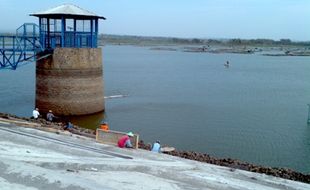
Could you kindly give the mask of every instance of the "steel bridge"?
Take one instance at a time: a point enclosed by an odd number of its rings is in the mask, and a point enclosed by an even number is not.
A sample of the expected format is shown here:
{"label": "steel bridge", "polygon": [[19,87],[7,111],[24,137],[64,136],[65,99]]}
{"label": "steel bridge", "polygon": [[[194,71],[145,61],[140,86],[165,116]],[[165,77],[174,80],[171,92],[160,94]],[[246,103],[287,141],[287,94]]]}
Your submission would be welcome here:
{"label": "steel bridge", "polygon": [[40,44],[39,26],[33,23],[25,23],[17,29],[15,35],[0,35],[0,69],[11,69],[15,70],[17,67],[34,61],[37,53],[43,51],[41,43]]}
{"label": "steel bridge", "polygon": [[60,6],[52,8],[48,10],[30,14],[30,16],[34,16],[39,18],[39,25],[32,23],[26,23],[19,27],[14,35],[0,35],[0,69],[11,69],[15,70],[17,67],[27,63],[33,62],[36,60],[42,59],[47,56],[52,55],[53,50],[56,48],[97,48],[98,34],[98,20],[106,18],[94,14],[77,6],[69,4],[65,4]]}

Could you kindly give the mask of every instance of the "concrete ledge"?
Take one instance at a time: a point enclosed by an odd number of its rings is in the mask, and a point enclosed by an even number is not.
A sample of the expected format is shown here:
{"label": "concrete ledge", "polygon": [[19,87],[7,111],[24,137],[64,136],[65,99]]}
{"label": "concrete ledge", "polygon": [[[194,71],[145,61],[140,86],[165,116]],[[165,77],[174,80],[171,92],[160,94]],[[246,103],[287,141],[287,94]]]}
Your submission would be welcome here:
{"label": "concrete ledge", "polygon": [[32,127],[41,127],[41,125],[36,123],[19,120],[21,121],[19,121],[15,119],[16,120],[8,119],[0,118],[0,123],[9,124],[15,124],[19,126]]}
{"label": "concrete ledge", "polygon": [[[310,185],[303,183],[257,173],[208,164],[143,150],[121,149],[116,147],[108,146],[98,143],[94,143],[94,140],[89,138],[81,139],[74,136],[66,136],[34,130],[28,130],[23,127],[11,126],[11,130],[0,130],[0,189],[20,190],[41,189],[46,186],[46,189],[87,189],[91,190],[104,189],[121,189],[118,187],[125,187],[129,190],[150,189],[178,190],[187,189],[199,190],[204,189],[225,190],[229,189],[248,190],[310,190]],[[8,122],[4,120],[0,126],[1,128],[5,128]],[[131,157],[132,159],[123,159],[119,156]],[[47,139],[54,139],[62,143],[58,143]],[[34,139],[32,136],[39,137]]]}
{"label": "concrete ledge", "polygon": [[[116,131],[110,131],[112,130],[106,131],[101,129],[97,129],[96,132],[96,141],[100,143],[115,145],[117,145],[118,141],[118,139],[124,135],[128,134],[127,133]],[[138,148],[139,136],[138,134],[134,134],[134,136],[132,137],[130,137],[130,139],[134,148],[136,149]]]}

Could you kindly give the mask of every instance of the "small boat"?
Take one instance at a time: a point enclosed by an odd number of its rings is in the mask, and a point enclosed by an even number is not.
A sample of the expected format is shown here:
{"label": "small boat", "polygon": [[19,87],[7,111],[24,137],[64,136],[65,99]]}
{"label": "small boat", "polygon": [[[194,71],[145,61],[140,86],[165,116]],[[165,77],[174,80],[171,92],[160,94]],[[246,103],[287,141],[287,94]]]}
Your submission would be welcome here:
{"label": "small boat", "polygon": [[175,150],[175,148],[173,147],[162,147],[161,150],[161,152],[171,152]]}
{"label": "small boat", "polygon": [[226,68],[229,67],[229,61],[227,61],[224,65]]}

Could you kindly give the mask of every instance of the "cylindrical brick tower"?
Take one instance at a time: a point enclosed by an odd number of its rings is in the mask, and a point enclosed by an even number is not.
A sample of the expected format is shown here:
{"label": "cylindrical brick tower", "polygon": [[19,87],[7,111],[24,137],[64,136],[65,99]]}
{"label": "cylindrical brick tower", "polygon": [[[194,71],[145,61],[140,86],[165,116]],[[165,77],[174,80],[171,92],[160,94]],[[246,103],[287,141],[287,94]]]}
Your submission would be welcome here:
{"label": "cylindrical brick tower", "polygon": [[102,52],[101,48],[97,48],[98,22],[99,18],[104,19],[106,18],[99,16],[74,5],[69,4],[63,5],[41,12],[31,15],[39,17],[40,35],[41,49],[44,50],[38,53],[36,65],[36,105],[42,113],[47,113],[50,109],[57,115],[82,115],[96,113],[104,110],[103,70],[102,57]]}
{"label": "cylindrical brick tower", "polygon": [[44,112],[51,110],[58,115],[81,115],[94,113],[102,111],[104,108],[102,63],[102,54],[100,48],[55,48],[53,54],[37,61],[36,66],[36,106],[38,107]]}

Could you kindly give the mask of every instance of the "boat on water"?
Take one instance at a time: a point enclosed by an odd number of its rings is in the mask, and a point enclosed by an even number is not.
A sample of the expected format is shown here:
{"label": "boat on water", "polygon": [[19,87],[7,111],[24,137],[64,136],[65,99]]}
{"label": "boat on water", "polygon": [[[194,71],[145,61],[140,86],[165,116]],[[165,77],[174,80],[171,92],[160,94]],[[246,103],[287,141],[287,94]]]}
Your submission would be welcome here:
{"label": "boat on water", "polygon": [[225,61],[227,62],[223,65],[227,68],[229,67],[229,61]]}

